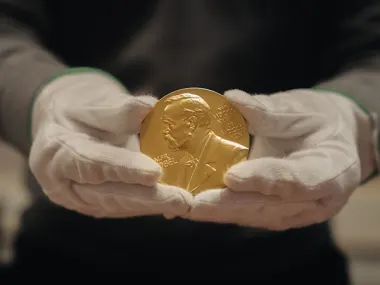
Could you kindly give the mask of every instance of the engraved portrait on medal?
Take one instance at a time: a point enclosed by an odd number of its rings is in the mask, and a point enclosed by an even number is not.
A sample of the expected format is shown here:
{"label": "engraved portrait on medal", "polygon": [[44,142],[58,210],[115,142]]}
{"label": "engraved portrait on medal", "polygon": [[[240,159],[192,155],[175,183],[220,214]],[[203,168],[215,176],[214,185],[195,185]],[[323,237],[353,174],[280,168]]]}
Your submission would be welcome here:
{"label": "engraved portrait on medal", "polygon": [[161,99],[143,121],[140,136],[140,146],[142,152],[152,158],[161,165],[163,172],[159,182],[180,187],[185,189],[194,195],[208,189],[220,188],[224,186],[223,179],[224,173],[233,165],[247,158],[249,149],[249,136],[245,120],[242,116],[222,95],[210,90],[198,88],[187,88],[172,92]]}

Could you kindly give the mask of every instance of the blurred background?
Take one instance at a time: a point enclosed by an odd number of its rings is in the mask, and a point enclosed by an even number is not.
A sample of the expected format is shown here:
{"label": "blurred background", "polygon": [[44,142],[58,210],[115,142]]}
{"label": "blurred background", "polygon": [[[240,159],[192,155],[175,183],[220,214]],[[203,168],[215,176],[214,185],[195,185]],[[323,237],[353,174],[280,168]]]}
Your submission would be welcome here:
{"label": "blurred background", "polygon": [[[351,260],[351,273],[353,280],[353,285],[380,285],[380,177],[372,180],[357,190],[346,207],[336,218],[333,222],[334,230],[337,239],[341,247],[349,256]],[[25,208],[31,203],[31,198],[25,186],[23,173],[26,162],[22,156],[8,145],[0,140],[0,230],[0,264],[6,262],[12,258],[12,243],[19,225],[19,218]]]}

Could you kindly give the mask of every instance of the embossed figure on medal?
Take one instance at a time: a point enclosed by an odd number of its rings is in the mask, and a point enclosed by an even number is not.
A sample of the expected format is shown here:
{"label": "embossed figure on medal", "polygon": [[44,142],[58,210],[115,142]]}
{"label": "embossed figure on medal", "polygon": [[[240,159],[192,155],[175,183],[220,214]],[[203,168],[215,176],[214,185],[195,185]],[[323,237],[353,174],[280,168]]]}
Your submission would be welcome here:
{"label": "embossed figure on medal", "polygon": [[249,149],[249,136],[246,123],[242,115],[220,94],[207,89],[197,88],[187,88],[172,92],[161,99],[143,122],[140,135],[141,151],[152,158],[162,166],[163,172],[159,182],[184,188],[195,195],[205,190],[224,187],[223,176],[229,167],[247,158]]}

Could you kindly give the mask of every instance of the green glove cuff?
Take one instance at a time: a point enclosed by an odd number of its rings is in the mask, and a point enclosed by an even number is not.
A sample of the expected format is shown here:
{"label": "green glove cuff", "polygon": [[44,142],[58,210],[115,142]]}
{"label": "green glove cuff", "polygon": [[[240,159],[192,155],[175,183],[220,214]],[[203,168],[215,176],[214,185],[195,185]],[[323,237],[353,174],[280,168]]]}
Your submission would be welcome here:
{"label": "green glove cuff", "polygon": [[321,91],[332,92],[347,98],[354,102],[359,108],[367,114],[369,115],[371,114],[369,110],[358,100],[355,97],[340,90],[331,88],[316,87],[311,89],[314,89],[312,90]]}
{"label": "green glove cuff", "polygon": [[[342,91],[337,89],[329,88],[316,87],[311,89],[314,89],[312,90],[321,91],[332,92],[347,98],[354,102],[360,109],[368,115],[370,116],[371,114],[371,112],[356,98]],[[379,174],[379,170],[376,168],[372,174],[365,180],[360,183],[363,184],[364,184]],[[380,139],[378,139],[378,141],[377,150],[380,151]]]}
{"label": "green glove cuff", "polygon": [[89,67],[76,67],[74,68],[69,68],[65,70],[62,72],[60,72],[49,78],[45,81],[37,88],[33,94],[29,108],[28,112],[29,130],[28,128],[30,142],[34,141],[33,140],[32,135],[32,115],[33,109],[36,99],[44,87],[55,80],[65,75],[79,73],[100,73],[112,79],[113,80],[123,88],[127,93],[128,91],[122,83],[116,78],[112,75],[100,69],[93,68]]}

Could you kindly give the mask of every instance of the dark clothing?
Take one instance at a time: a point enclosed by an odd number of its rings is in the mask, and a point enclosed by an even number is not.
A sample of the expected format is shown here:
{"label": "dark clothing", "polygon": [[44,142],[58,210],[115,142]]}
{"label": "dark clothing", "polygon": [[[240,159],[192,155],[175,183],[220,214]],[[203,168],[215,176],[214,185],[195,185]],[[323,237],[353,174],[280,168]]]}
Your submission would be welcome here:
{"label": "dark clothing", "polygon": [[[148,92],[160,97],[173,90],[186,87],[204,87],[220,92],[235,88],[251,93],[270,93],[298,88],[320,86],[339,89],[355,97],[370,110],[380,113],[380,99],[377,95],[380,85],[379,75],[380,69],[380,2],[367,0],[249,0],[243,1],[212,0],[122,1],[118,0],[98,1],[62,1],[0,0],[0,130],[2,135],[24,152],[28,153],[27,110],[34,90],[52,75],[68,66],[89,66],[106,70],[122,81],[133,94]],[[139,218],[124,220],[95,220],[51,205],[46,198],[41,197],[26,214],[18,245],[19,269],[29,267],[44,268],[49,265],[56,271],[62,267],[77,271],[81,269],[108,271],[112,268],[127,272],[145,268],[146,274],[158,269],[161,275],[184,272],[182,279],[189,279],[196,273],[225,278],[247,279],[258,282],[272,277],[279,282],[294,282],[304,273],[305,284],[347,284],[345,261],[335,247],[327,224],[316,225],[303,229],[274,233],[230,225],[203,224],[178,219],[171,221],[158,217]],[[231,272],[240,270],[244,273],[235,278]],[[48,48],[55,55],[48,54],[44,48]]]}
{"label": "dark clothing", "polygon": [[128,278],[135,278],[141,282],[145,280],[240,280],[255,281],[259,284],[281,284],[287,282],[291,284],[315,284],[348,285],[348,266],[344,256],[336,246],[330,232],[329,225],[325,223],[297,230],[290,230],[279,233],[251,232],[247,229],[234,226],[216,226],[212,224],[199,224],[184,220],[167,221],[159,217],[152,218],[148,217],[124,220],[99,220],[84,216],[47,203],[42,196],[26,214],[23,222],[24,226],[16,244],[17,258],[11,270],[7,271],[9,280],[27,273],[30,280],[44,280],[38,272],[50,272],[44,277],[48,280],[63,273],[85,277],[87,281],[99,274],[118,274],[128,273]]}
{"label": "dark clothing", "polygon": [[[127,281],[135,278],[139,281],[182,280],[226,280],[237,281],[244,280],[256,282],[251,284],[308,284],[348,285],[348,270],[345,258],[333,244],[326,223],[295,231],[289,231],[276,236],[263,236],[252,239],[224,239],[222,229],[215,229],[210,236],[207,231],[203,236],[198,232],[185,237],[167,235],[159,241],[161,246],[157,249],[157,233],[152,236],[128,237],[123,229],[132,228],[127,224],[136,223],[132,230],[151,226],[152,220],[137,219],[128,223],[124,221],[100,222],[75,214],[69,214],[57,209],[49,214],[53,220],[43,225],[41,221],[32,221],[31,214],[24,223],[34,222],[40,225],[38,232],[25,230],[21,235],[17,245],[18,259],[10,272],[19,277],[28,272],[29,280],[51,280],[52,276],[59,276],[63,273],[70,277],[75,275],[85,277],[87,281],[97,278],[101,274],[124,274],[123,280]],[[109,233],[108,239],[98,233],[103,231]],[[166,224],[175,227],[175,222]],[[46,272],[45,276],[40,275],[41,271]],[[134,231],[131,236],[138,235]],[[120,230],[120,235],[114,233]],[[55,241],[51,236],[55,235]]]}
{"label": "dark clothing", "polygon": [[[376,0],[255,0],[193,0],[131,1],[109,0],[105,1],[55,0],[0,0],[0,135],[21,149],[24,153],[28,153],[28,108],[33,93],[40,84],[66,66],[89,66],[104,69],[119,78],[131,92],[148,91],[159,97],[178,88],[189,87],[203,87],[222,92],[228,89],[237,88],[252,93],[270,93],[297,88],[306,88],[318,85],[339,89],[355,97],[370,110],[380,113],[380,106],[377,92],[380,88],[379,74],[380,70],[380,2]],[[50,48],[49,54],[44,47]]]}

